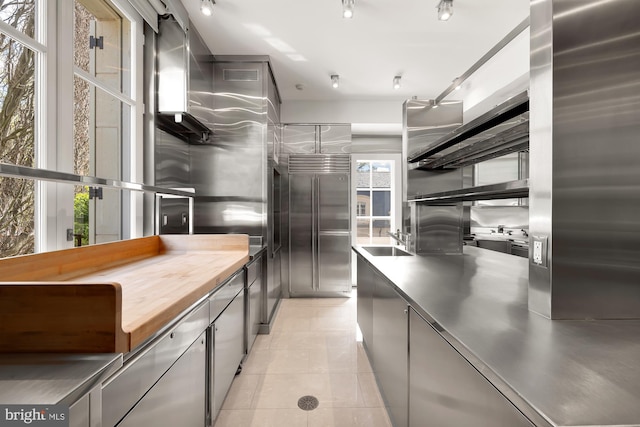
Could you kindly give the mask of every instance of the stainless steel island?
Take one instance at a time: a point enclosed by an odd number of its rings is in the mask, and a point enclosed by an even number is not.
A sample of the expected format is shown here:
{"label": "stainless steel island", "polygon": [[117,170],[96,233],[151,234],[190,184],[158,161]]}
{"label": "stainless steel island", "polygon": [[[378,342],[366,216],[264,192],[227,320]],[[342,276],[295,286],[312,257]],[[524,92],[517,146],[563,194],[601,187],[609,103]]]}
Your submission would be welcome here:
{"label": "stainless steel island", "polygon": [[[411,256],[375,256],[360,247],[353,247],[358,256],[359,322],[381,391],[385,395],[385,381],[392,381],[388,389],[409,390],[405,396],[384,397],[395,425],[450,426],[457,416],[457,425],[489,425],[487,419],[505,426],[527,425],[550,426],[640,425],[640,320],[561,321],[548,319],[529,311],[527,306],[528,264],[526,259],[473,247],[465,247],[463,255]],[[397,336],[405,336],[406,360],[397,361],[404,371],[390,378],[384,357],[378,356],[382,338],[379,332],[399,318],[405,330],[399,330]],[[396,304],[393,320],[385,321],[390,315],[383,310],[393,300],[392,293],[405,304]],[[405,380],[409,387],[401,387]]]}

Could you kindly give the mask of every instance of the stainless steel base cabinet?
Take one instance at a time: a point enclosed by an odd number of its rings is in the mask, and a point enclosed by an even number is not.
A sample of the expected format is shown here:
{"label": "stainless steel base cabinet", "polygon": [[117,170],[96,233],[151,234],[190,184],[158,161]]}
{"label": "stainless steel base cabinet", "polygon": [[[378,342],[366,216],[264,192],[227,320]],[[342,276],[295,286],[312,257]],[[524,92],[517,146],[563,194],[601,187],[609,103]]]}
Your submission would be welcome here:
{"label": "stainless steel base cabinet", "polygon": [[210,338],[212,345],[212,353],[210,357],[210,367],[212,375],[210,375],[210,420],[212,425],[216,418],[244,355],[244,292],[240,292],[217,318],[211,326],[210,331]]}
{"label": "stainless steel base cabinet", "polygon": [[408,410],[408,305],[386,280],[376,275],[373,299],[373,345],[370,353],[373,357],[374,372],[390,418],[394,427],[407,427]]}
{"label": "stainless steel base cabinet", "polygon": [[376,275],[374,271],[366,262],[362,257],[358,256],[357,261],[357,322],[361,332],[365,349],[370,351],[373,347],[373,296],[375,287]]}
{"label": "stainless steel base cabinet", "polygon": [[484,426],[499,427],[533,427],[534,425],[508,400],[498,391],[423,318],[411,308],[409,318],[409,335],[410,343],[409,366],[409,426],[414,427]]}
{"label": "stainless steel base cabinet", "polygon": [[206,385],[206,354],[205,333],[203,333],[122,420],[117,427],[201,427],[205,425],[205,396],[204,392]]}
{"label": "stainless steel base cabinet", "polygon": [[262,317],[261,316],[262,288],[263,283],[262,279],[263,273],[263,256],[258,256],[252,262],[247,265],[246,270],[246,277],[247,283],[245,293],[246,315],[245,320],[246,324],[245,339],[245,347],[247,356],[251,349],[259,331]]}

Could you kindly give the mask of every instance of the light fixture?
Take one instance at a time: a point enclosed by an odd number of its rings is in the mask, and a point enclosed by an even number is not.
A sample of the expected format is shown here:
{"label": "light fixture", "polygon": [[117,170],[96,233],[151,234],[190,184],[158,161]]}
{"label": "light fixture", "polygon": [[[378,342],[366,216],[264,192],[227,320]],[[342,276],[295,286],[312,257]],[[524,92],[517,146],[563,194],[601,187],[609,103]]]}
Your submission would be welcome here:
{"label": "light fixture", "polygon": [[397,90],[398,89],[401,87],[401,76],[395,76],[393,80],[393,88]]}
{"label": "light fixture", "polygon": [[435,101],[437,100],[433,100],[431,101],[432,107],[433,109],[438,108],[439,104]]}
{"label": "light fixture", "polygon": [[332,86],[334,89],[339,87],[339,75],[335,74],[333,75],[331,75],[331,80]]}
{"label": "light fixture", "polygon": [[447,21],[453,14],[453,0],[440,0],[440,1],[437,7],[438,11],[438,19],[442,21]]}
{"label": "light fixture", "polygon": [[211,16],[213,12],[213,4],[216,3],[212,0],[201,0],[201,4],[200,9],[202,14],[206,16]]}
{"label": "light fixture", "polygon": [[343,10],[343,17],[349,19],[353,17],[355,0],[342,0]]}

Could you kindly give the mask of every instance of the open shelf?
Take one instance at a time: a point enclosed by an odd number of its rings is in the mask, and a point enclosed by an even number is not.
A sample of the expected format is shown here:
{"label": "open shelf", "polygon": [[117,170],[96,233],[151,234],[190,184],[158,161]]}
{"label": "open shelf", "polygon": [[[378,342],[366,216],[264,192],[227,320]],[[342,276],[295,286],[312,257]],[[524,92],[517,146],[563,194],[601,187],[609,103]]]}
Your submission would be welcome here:
{"label": "open shelf", "polygon": [[[529,130],[528,123],[529,99],[527,90],[500,104],[491,110],[470,122],[455,129],[421,151],[409,156],[408,162],[415,164],[414,168],[427,169],[434,169],[448,167],[460,167],[503,155],[511,152],[527,150]],[[439,157],[431,158],[435,155],[461,142],[465,142],[460,149]]]}
{"label": "open shelf", "polygon": [[409,202],[433,202],[435,205],[443,202],[454,202],[480,200],[495,199],[520,198],[528,197],[529,193],[529,180],[525,179],[501,183],[467,188],[436,193],[414,196],[409,199]]}

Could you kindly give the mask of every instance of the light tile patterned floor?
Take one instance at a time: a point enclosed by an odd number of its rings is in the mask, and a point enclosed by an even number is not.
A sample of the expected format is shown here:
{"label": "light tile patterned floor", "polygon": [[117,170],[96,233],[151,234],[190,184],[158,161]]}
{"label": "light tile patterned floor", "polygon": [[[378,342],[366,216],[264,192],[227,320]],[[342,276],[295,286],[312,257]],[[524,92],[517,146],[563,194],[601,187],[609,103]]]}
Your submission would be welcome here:
{"label": "light tile patterned floor", "polygon": [[[318,299],[283,299],[271,335],[259,335],[244,365],[242,373],[236,377],[215,423],[215,427],[391,427],[390,422],[361,342],[356,341],[356,294],[354,290],[352,298]],[[303,412],[297,405],[298,398],[306,395],[313,395],[319,399],[318,409]]]}

